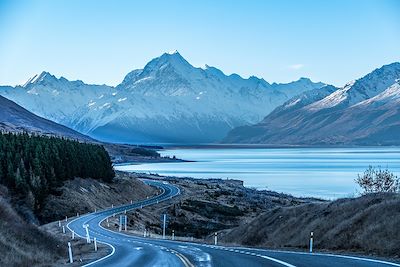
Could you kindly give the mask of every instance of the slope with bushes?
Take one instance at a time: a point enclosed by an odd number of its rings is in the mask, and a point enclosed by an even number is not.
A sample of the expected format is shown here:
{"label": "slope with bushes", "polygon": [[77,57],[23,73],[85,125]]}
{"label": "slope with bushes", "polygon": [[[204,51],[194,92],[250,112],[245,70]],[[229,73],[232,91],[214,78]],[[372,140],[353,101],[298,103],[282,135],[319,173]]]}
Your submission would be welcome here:
{"label": "slope with bushes", "polygon": [[400,257],[400,233],[399,229],[400,221],[400,195],[395,193],[378,193],[363,196],[358,198],[340,199],[332,202],[307,204],[290,207],[280,207],[264,213],[247,224],[238,227],[226,233],[221,237],[224,242],[241,244],[248,246],[258,246],[270,248],[297,248],[304,249],[308,247],[310,232],[314,232],[314,242],[316,250],[325,250],[352,251],[379,255]]}

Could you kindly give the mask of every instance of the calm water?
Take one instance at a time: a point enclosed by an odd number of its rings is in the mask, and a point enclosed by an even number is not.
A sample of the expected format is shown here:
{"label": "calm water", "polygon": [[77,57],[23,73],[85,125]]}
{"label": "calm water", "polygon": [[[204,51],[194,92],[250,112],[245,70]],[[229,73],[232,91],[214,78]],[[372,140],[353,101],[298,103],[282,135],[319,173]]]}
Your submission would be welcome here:
{"label": "calm water", "polygon": [[196,161],[181,163],[159,163],[119,166],[115,168],[119,170],[157,173],[161,175],[170,175],[182,177],[211,178],[236,178],[244,181],[245,186],[284,192],[299,196],[313,196],[331,199],[341,197],[352,196],[357,193],[358,189],[354,182],[358,173],[362,173],[369,165],[387,167],[398,175],[400,174],[400,147],[394,148],[309,148],[279,149],[235,148],[179,149],[159,151],[164,156],[174,156],[178,158]]}

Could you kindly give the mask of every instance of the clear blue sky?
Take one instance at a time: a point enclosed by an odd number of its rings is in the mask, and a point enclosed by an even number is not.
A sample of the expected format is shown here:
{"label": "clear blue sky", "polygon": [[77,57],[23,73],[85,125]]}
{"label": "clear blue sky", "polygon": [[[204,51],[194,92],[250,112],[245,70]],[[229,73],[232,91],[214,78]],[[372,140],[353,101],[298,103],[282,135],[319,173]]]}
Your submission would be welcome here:
{"label": "clear blue sky", "polygon": [[274,1],[228,0],[184,0],[178,1],[158,0],[135,1],[101,0],[38,0],[34,1],[0,0],[0,84],[14,85],[22,83],[34,74],[44,70],[69,79],[80,79],[89,83],[117,85],[130,70],[143,67],[149,60],[168,51],[177,49],[193,66],[211,65],[219,68],[227,74],[237,73],[244,77],[255,75],[271,82],[286,82],[305,77],[339,86],[350,80],[357,78],[382,65],[400,60],[400,0],[336,0],[326,1],[278,0]]}

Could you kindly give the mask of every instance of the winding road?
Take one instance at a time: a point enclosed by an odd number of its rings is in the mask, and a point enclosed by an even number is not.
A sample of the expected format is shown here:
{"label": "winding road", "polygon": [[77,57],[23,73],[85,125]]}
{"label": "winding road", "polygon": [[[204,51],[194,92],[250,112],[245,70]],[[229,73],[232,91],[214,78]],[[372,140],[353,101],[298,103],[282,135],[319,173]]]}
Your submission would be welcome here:
{"label": "winding road", "polygon": [[133,204],[125,205],[89,214],[76,218],[67,224],[68,229],[75,232],[80,237],[85,238],[86,232],[84,225],[88,225],[91,240],[95,237],[98,242],[110,246],[111,253],[100,259],[85,265],[86,266],[116,266],[120,267],[129,266],[183,266],[187,267],[198,266],[204,266],[231,267],[235,266],[246,267],[268,266],[277,267],[323,267],[340,266],[363,267],[375,267],[400,266],[399,264],[374,259],[328,254],[292,252],[286,251],[266,250],[250,248],[217,246],[204,244],[144,238],[111,231],[102,227],[100,223],[115,214],[159,203],[170,199],[180,194],[179,188],[166,182],[143,180],[146,184],[160,188],[162,192],[158,195]]}

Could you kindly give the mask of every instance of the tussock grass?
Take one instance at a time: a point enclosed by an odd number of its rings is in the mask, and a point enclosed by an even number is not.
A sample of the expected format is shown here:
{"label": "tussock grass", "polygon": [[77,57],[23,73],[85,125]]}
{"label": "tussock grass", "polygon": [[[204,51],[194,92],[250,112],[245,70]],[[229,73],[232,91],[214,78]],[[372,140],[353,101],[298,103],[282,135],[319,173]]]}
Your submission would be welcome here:
{"label": "tussock grass", "polygon": [[315,249],[352,251],[385,256],[400,257],[400,195],[393,193],[368,194],[359,198],[340,199],[332,202],[307,204],[291,207],[280,207],[264,213],[259,216],[246,225],[242,225],[226,233],[222,240],[231,243],[237,243],[252,246],[259,246],[273,248],[283,248],[288,247],[304,249],[308,248],[310,232],[314,232]]}
{"label": "tussock grass", "polygon": [[46,233],[40,230],[35,226],[27,223],[17,214],[6,199],[0,196],[0,256],[0,266],[47,266],[47,263],[53,262],[65,252],[57,241]]}

